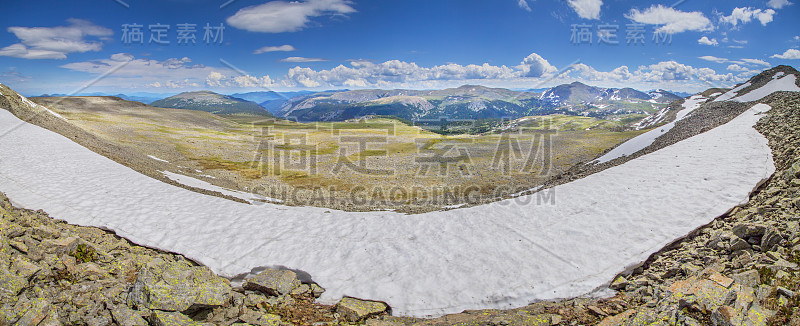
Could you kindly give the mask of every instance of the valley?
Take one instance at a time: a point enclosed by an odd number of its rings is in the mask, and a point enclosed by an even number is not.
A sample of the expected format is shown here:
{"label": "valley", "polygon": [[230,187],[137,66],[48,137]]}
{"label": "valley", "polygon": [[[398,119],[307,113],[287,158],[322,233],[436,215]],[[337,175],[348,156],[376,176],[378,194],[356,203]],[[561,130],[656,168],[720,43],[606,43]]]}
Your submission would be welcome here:
{"label": "valley", "polygon": [[559,115],[525,117],[519,124],[507,123],[507,128],[475,135],[465,134],[443,135],[387,117],[369,117],[351,121],[301,123],[245,113],[229,114],[154,107],[113,97],[40,97],[31,100],[50,108],[76,126],[100,137],[111,144],[129,149],[146,157],[158,170],[181,174],[221,187],[259,195],[289,205],[326,207],[349,210],[367,210],[394,209],[407,212],[420,212],[440,209],[447,206],[497,200],[535,187],[575,165],[592,159],[612,147],[643,132],[625,129],[623,122],[587,117]]}

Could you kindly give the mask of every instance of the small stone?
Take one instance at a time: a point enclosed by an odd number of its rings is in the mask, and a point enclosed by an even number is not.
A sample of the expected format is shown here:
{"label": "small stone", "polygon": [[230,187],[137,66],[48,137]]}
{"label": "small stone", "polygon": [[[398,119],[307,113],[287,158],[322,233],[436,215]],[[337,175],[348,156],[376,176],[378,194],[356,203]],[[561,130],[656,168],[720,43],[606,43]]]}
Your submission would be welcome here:
{"label": "small stone", "polygon": [[98,265],[94,263],[89,262],[78,265],[76,268],[78,278],[82,280],[96,280],[110,278],[110,274],[104,270]]}
{"label": "small stone", "polygon": [[734,280],[723,275],[717,272],[713,272],[709,275],[708,279],[715,282],[720,285],[726,288],[730,287],[730,286],[734,281]]}
{"label": "small stone", "polygon": [[293,289],[301,284],[295,272],[288,270],[278,270],[268,269],[253,277],[246,280],[243,286],[244,289],[254,291],[259,291],[272,296],[279,296],[290,293]]}
{"label": "small stone", "polygon": [[772,251],[776,245],[778,245],[783,239],[779,232],[773,228],[768,228],[764,234],[762,238],[761,245],[762,250],[767,251]]}
{"label": "small stone", "polygon": [[56,239],[47,239],[41,242],[48,253],[58,253],[71,252],[77,245],[79,241],[77,237],[63,237]]}
{"label": "small stone", "polygon": [[258,294],[254,294],[250,293],[252,294],[247,294],[245,300],[245,305],[249,307],[254,307],[258,306],[267,301],[267,299],[265,296]]}
{"label": "small stone", "polygon": [[611,283],[609,287],[614,290],[621,290],[628,286],[629,284],[628,280],[623,276],[619,276]]}
{"label": "small stone", "polygon": [[762,226],[753,224],[741,224],[734,226],[732,232],[738,237],[746,240],[751,237],[758,237],[763,235],[766,229]]}
{"label": "small stone", "polygon": [[325,289],[314,283],[313,282],[310,286],[312,291],[312,293],[315,298],[319,298],[325,291]]}
{"label": "small stone", "polygon": [[736,314],[735,310],[729,306],[722,306],[715,310],[711,315],[711,319],[714,325],[721,326],[733,326],[734,324],[732,320]]}
{"label": "small stone", "polygon": [[12,270],[18,275],[22,277],[27,280],[30,280],[41,268],[37,265],[22,257],[14,257],[12,264]]}
{"label": "small stone", "polygon": [[23,242],[11,240],[8,242],[11,247],[21,252],[21,253],[26,254],[28,250],[28,248]]}
{"label": "small stone", "polygon": [[592,312],[597,315],[600,316],[608,316],[608,314],[600,308],[593,305],[590,305],[586,308]]}
{"label": "small stone", "polygon": [[753,326],[766,326],[768,325],[767,321],[775,315],[774,311],[764,308],[758,305],[754,305],[747,313],[745,320],[744,325]]}
{"label": "small stone", "polygon": [[60,236],[60,232],[57,230],[53,228],[44,226],[38,226],[31,229],[33,235],[41,239],[50,239],[57,238]]}
{"label": "small stone", "polygon": [[154,310],[150,316],[150,323],[155,326],[192,326],[203,325],[203,323],[196,322],[187,316],[177,312],[169,312]]}
{"label": "small stone", "polygon": [[778,293],[789,298],[793,298],[795,296],[795,292],[790,290],[783,287],[778,287],[777,290]]}
{"label": "small stone", "polygon": [[614,326],[623,325],[627,319],[634,315],[637,311],[631,309],[617,315],[604,318],[597,326]]}
{"label": "small stone", "polygon": [[24,278],[13,274],[7,271],[2,267],[0,265],[0,295],[13,297],[18,295],[20,291],[28,286],[28,281]]}
{"label": "small stone", "polygon": [[688,263],[681,266],[681,269],[684,275],[689,276],[693,276],[701,272],[702,268],[696,265],[689,263]]}
{"label": "small stone", "polygon": [[275,315],[271,314],[251,311],[249,311],[239,317],[239,320],[248,324],[256,326],[277,326],[282,325],[280,316]]}
{"label": "small stone", "polygon": [[755,270],[751,270],[736,274],[731,277],[737,284],[739,284],[750,287],[755,287],[761,283],[760,278],[760,274]]}
{"label": "small stone", "polygon": [[26,311],[22,316],[16,323],[15,325],[37,325],[47,317],[51,308],[50,304],[47,300],[43,299],[34,299],[32,302],[31,308]]}
{"label": "small stone", "polygon": [[121,326],[146,326],[148,325],[147,321],[143,318],[136,312],[125,306],[119,305],[121,306],[114,307],[110,309],[112,317],[115,322]]}
{"label": "small stone", "polygon": [[737,237],[736,238],[732,238],[730,241],[730,246],[729,251],[734,252],[751,248],[751,245],[746,241],[741,238]]}
{"label": "small stone", "polygon": [[223,305],[227,300],[231,291],[230,281],[215,275],[206,267],[201,266],[197,267],[191,266],[184,262],[166,262],[161,259],[153,259],[141,268],[136,280],[128,294],[128,301],[139,309],[149,309],[169,311],[185,311],[191,308],[211,308]]}
{"label": "small stone", "polygon": [[773,267],[778,270],[797,270],[799,269],[797,264],[790,262],[787,261],[783,259],[780,259],[776,261],[772,265],[771,267]]}
{"label": "small stone", "polygon": [[311,293],[311,287],[307,284],[300,284],[300,285],[294,288],[291,292],[291,294],[302,294]]}
{"label": "small stone", "polygon": [[340,314],[344,319],[350,322],[358,322],[369,317],[378,315],[386,311],[388,307],[385,303],[373,301],[368,301],[345,297],[336,306],[336,312]]}

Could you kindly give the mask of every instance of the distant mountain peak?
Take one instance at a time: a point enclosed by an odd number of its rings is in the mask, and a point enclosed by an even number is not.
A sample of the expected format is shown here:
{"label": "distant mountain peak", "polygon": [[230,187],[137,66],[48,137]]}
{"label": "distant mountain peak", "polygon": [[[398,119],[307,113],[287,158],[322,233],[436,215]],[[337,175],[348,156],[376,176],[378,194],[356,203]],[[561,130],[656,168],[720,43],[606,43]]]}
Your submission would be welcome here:
{"label": "distant mountain peak", "polygon": [[272,116],[267,110],[258,104],[247,100],[206,90],[181,93],[164,99],[153,102],[151,105],[156,107],[195,110],[221,114],[254,114],[259,115]]}

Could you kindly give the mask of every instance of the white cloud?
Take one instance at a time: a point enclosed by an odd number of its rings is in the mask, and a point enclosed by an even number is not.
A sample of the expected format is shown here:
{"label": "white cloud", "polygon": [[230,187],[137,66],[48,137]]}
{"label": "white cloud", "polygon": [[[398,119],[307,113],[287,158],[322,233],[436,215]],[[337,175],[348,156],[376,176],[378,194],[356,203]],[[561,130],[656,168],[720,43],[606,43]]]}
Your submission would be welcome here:
{"label": "white cloud", "polygon": [[296,50],[293,46],[289,45],[283,45],[279,46],[268,46],[262,47],[254,51],[253,54],[259,54],[271,52],[289,52],[296,51]]}
{"label": "white cloud", "polygon": [[771,67],[771,64],[763,60],[757,59],[750,59],[744,58],[740,61],[750,64],[755,65],[760,65],[768,67]]}
{"label": "white cloud", "polygon": [[761,9],[754,9],[750,7],[744,7],[742,8],[736,7],[729,16],[720,16],[720,22],[731,24],[735,27],[740,23],[748,23],[755,19],[757,19],[764,27],[773,20],[774,10],[770,9],[763,10]]}
{"label": "white cloud", "polygon": [[66,26],[46,27],[9,27],[8,32],[13,33],[21,42],[13,44],[0,49],[0,56],[8,56],[27,59],[66,59],[69,53],[78,53],[101,50],[103,43],[99,41],[89,41],[84,38],[91,37],[104,38],[113,34],[111,30],[104,27],[95,25],[85,20],[71,18],[66,21],[71,25]]}
{"label": "white cloud", "polygon": [[201,88],[222,89],[246,89],[301,88],[316,89],[340,87],[355,88],[401,88],[434,89],[460,86],[466,84],[479,84],[492,87],[518,88],[547,87],[579,80],[593,85],[609,87],[632,87],[640,89],[664,88],[693,91],[707,89],[710,83],[728,86],[735,82],[740,82],[752,75],[743,61],[728,61],[737,65],[742,69],[730,66],[731,71],[741,72],[737,75],[717,73],[710,68],[697,68],[671,61],[631,69],[627,66],[620,66],[607,71],[600,71],[584,63],[575,64],[566,73],[556,76],[557,69],[541,56],[533,53],[524,58],[519,65],[511,67],[503,65],[497,66],[486,63],[462,65],[454,63],[425,67],[412,62],[393,60],[377,63],[359,59],[330,69],[317,70],[306,67],[292,67],[281,77],[243,75],[231,69],[192,64],[190,58],[173,58],[161,61],[135,58],[131,54],[117,53],[106,59],[66,64],[63,68],[100,75],[115,67],[124,66],[107,77],[100,80],[96,86],[119,89],[121,84],[131,88],[167,88],[171,90],[196,90]]}
{"label": "white cloud", "polygon": [[102,75],[112,70],[115,72],[99,80],[95,86],[109,86],[130,85],[134,88],[141,86],[155,88],[196,88],[203,84],[214,85],[214,80],[218,80],[221,87],[230,80],[227,76],[236,76],[237,72],[224,68],[215,68],[193,63],[189,57],[177,58],[171,58],[161,61],[149,59],[136,59],[133,55],[125,53],[116,53],[105,59],[70,63],[60,66],[67,69],[97,75]]}
{"label": "white cloud", "polygon": [[704,16],[703,12],[685,12],[661,5],[654,5],[642,11],[633,8],[625,17],[641,24],[662,25],[656,31],[663,32],[672,34],[687,31],[708,31],[713,30],[713,26],[710,20]]}
{"label": "white cloud", "polygon": [[532,11],[527,1],[528,0],[519,0],[518,3],[519,7],[525,10],[530,12]]}
{"label": "white cloud", "polygon": [[722,58],[706,55],[708,56],[702,56],[697,58],[704,60],[719,63],[723,63],[728,62],[728,59],[724,58]]}
{"label": "white cloud", "polygon": [[737,64],[732,64],[727,67],[727,70],[734,71],[748,71],[748,69],[741,66]]}
{"label": "white cloud", "polygon": [[788,49],[782,54],[776,54],[771,56],[771,58],[785,59],[788,60],[795,60],[800,59],[800,50],[794,49]]}
{"label": "white cloud", "polygon": [[708,37],[704,36],[703,35],[698,41],[699,44],[703,45],[707,45],[716,46],[719,44],[717,40],[715,38],[709,39]]}
{"label": "white cloud", "polygon": [[781,9],[785,6],[791,5],[792,3],[787,0],[769,0],[767,4],[768,7],[776,9]]}
{"label": "white cloud", "polygon": [[714,83],[727,82],[735,82],[736,80],[732,74],[717,74],[713,69],[707,68],[696,68],[673,61],[668,61],[646,66],[641,66],[637,72],[639,78],[644,81],[657,82],[684,81],[697,80]]}
{"label": "white cloud", "polygon": [[573,10],[577,13],[579,17],[586,19],[599,19],[602,5],[603,4],[602,0],[567,0],[568,3]]}
{"label": "white cloud", "polygon": [[757,59],[753,59],[745,58],[738,60],[730,60],[726,58],[722,58],[713,56],[707,56],[702,56],[697,58],[704,60],[719,63],[732,63],[736,65],[748,65],[763,66],[770,67],[771,64],[763,60]]}
{"label": "white cloud", "polygon": [[612,70],[613,71],[605,72],[599,71],[592,67],[582,63],[573,65],[570,74],[573,76],[579,77],[584,80],[593,81],[622,81],[631,79],[634,75],[628,71],[630,69],[626,66],[621,66]]}
{"label": "white cloud", "polygon": [[228,24],[236,28],[254,32],[274,33],[289,32],[295,32],[307,27],[312,18],[327,15],[344,15],[356,12],[349,0],[308,0],[306,1],[272,1],[259,5],[243,8],[226,20]]}
{"label": "white cloud", "polygon": [[289,57],[279,60],[282,62],[300,63],[319,62],[323,62],[328,60],[320,58],[315,58],[295,57]]}
{"label": "white cloud", "polygon": [[522,71],[522,76],[527,77],[540,77],[546,74],[556,72],[558,69],[550,64],[549,62],[536,53],[532,53],[522,61],[518,68]]}

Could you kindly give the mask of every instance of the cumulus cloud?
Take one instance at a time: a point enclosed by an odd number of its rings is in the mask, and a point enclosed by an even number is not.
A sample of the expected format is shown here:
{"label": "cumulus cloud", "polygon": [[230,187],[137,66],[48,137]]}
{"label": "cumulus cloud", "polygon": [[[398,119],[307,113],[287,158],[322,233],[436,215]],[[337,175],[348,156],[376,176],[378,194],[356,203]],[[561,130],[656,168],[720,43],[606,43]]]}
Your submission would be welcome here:
{"label": "cumulus cloud", "polygon": [[713,30],[713,26],[710,20],[701,12],[685,12],[661,5],[654,5],[644,10],[632,9],[625,17],[638,23],[653,25],[662,25],[656,31],[672,34],[688,31],[708,31]]}
{"label": "cumulus cloud", "polygon": [[291,32],[299,31],[307,27],[313,17],[337,15],[346,15],[357,11],[351,6],[352,2],[348,0],[308,0],[306,1],[272,1],[259,5],[243,8],[226,20],[228,24],[236,28],[254,32],[272,33]]}
{"label": "cumulus cloud", "polygon": [[697,58],[704,60],[719,63],[723,63],[728,62],[728,59],[724,58],[721,58],[713,56],[708,56],[702,56]]}
{"label": "cumulus cloud", "polygon": [[732,64],[727,67],[727,70],[734,71],[748,71],[748,69],[741,66],[737,64]]}
{"label": "cumulus cloud", "polygon": [[720,22],[730,24],[736,27],[740,23],[748,23],[755,19],[759,21],[764,27],[773,20],[774,10],[770,9],[763,10],[761,9],[756,9],[749,7],[744,7],[742,8],[736,7],[729,16],[720,16]]}
{"label": "cumulus cloud", "polygon": [[527,1],[528,0],[519,0],[518,3],[519,7],[527,11],[532,11]]}
{"label": "cumulus cloud", "polygon": [[785,6],[791,5],[792,3],[787,0],[769,0],[767,4],[768,7],[775,9],[781,9]]}
{"label": "cumulus cloud", "polygon": [[9,27],[8,32],[12,33],[19,39],[19,43],[0,48],[0,56],[7,56],[28,59],[66,59],[69,53],[79,53],[91,51],[101,51],[103,44],[100,40],[87,40],[87,37],[104,38],[114,34],[111,30],[84,20],[71,18],[67,20],[69,26],[43,27]]}
{"label": "cumulus cloud", "polygon": [[580,80],[594,85],[610,87],[632,87],[644,89],[669,87],[678,90],[682,89],[694,91],[707,88],[707,82],[729,85],[747,78],[752,74],[745,61],[730,61],[729,70],[740,74],[719,74],[708,68],[698,68],[671,61],[631,69],[627,66],[620,66],[607,71],[600,71],[585,63],[574,64],[568,72],[556,75],[558,70],[539,54],[533,53],[522,59],[518,66],[497,66],[486,63],[462,65],[453,63],[433,66],[421,66],[416,63],[394,60],[377,63],[364,60],[356,60],[328,69],[319,70],[298,66],[291,68],[281,77],[243,75],[231,69],[193,64],[190,58],[172,58],[164,60],[141,59],[125,53],[117,53],[106,59],[66,64],[63,68],[100,75],[116,67],[121,67],[113,74],[100,80],[97,86],[119,87],[119,85],[135,85],[130,88],[162,88],[192,90],[200,88],[217,88],[270,89],[278,87],[318,89],[332,87],[363,88],[443,88],[475,83],[487,86],[529,88],[534,85],[549,86]]}
{"label": "cumulus cloud", "polygon": [[717,74],[713,69],[707,68],[697,68],[679,63],[674,61],[668,61],[641,67],[637,72],[642,80],[654,82],[663,81],[687,81],[693,79],[709,82],[735,82],[736,80],[732,74]]}
{"label": "cumulus cloud", "polygon": [[549,62],[536,53],[532,53],[522,61],[518,67],[522,72],[522,76],[527,77],[540,77],[548,73],[552,73],[557,71],[558,69],[550,64]]}
{"label": "cumulus cloud", "polygon": [[567,0],[570,7],[577,13],[579,17],[586,19],[599,19],[602,5],[603,4],[602,0]]}
{"label": "cumulus cloud", "polygon": [[254,51],[253,54],[259,54],[271,52],[289,52],[296,51],[296,50],[293,46],[289,45],[283,45],[279,46],[268,46],[262,47]]}
{"label": "cumulus cloud", "polygon": [[571,76],[580,78],[584,80],[593,81],[623,81],[631,79],[633,75],[627,66],[621,66],[608,72],[599,71],[592,67],[582,63],[579,63],[572,66],[570,73]]}
{"label": "cumulus cloud", "polygon": [[800,59],[800,50],[794,49],[788,49],[782,54],[776,54],[771,56],[771,58],[785,59],[788,60],[795,60]]}
{"label": "cumulus cloud", "polygon": [[[522,77],[527,71],[517,71],[505,66],[493,66],[486,63],[482,65],[467,65],[449,64],[430,67],[422,67],[415,63],[396,60],[392,60],[381,63],[374,63],[367,61],[360,60],[358,61],[351,61],[349,66],[341,65],[328,70],[315,70],[305,67],[295,67],[290,69],[286,77],[282,82],[287,87],[304,86],[302,87],[335,86],[362,87],[387,87],[394,85],[418,84],[422,82],[437,81],[457,81],[489,79],[504,80]],[[553,69],[546,66],[531,68],[549,70]],[[534,66],[533,61],[528,64]]]}
{"label": "cumulus cloud", "polygon": [[704,45],[716,46],[719,44],[717,40],[715,38],[709,39],[708,37],[704,36],[698,40],[698,42],[699,44]]}
{"label": "cumulus cloud", "polygon": [[298,57],[294,56],[296,57],[288,57],[280,60],[281,62],[300,63],[319,62],[323,62],[328,60],[321,58],[314,58]]}

